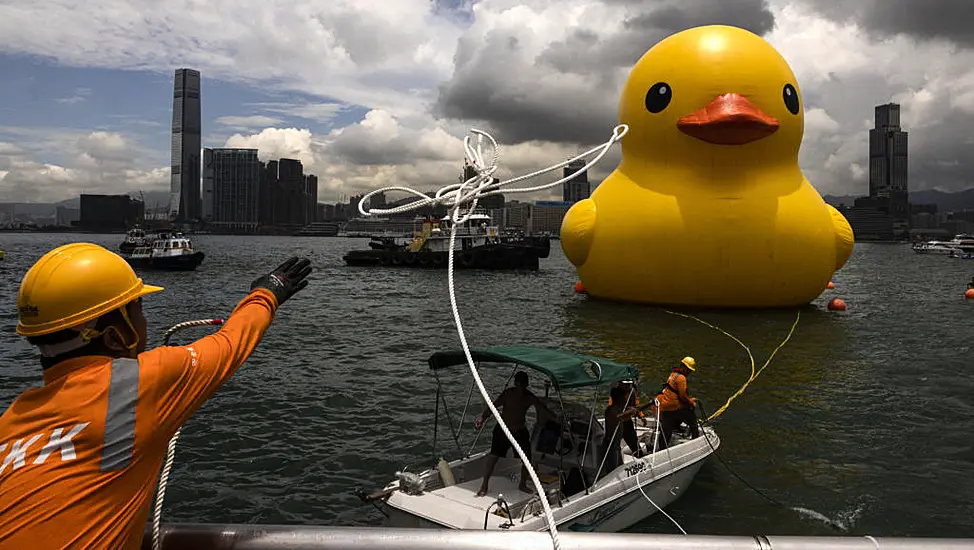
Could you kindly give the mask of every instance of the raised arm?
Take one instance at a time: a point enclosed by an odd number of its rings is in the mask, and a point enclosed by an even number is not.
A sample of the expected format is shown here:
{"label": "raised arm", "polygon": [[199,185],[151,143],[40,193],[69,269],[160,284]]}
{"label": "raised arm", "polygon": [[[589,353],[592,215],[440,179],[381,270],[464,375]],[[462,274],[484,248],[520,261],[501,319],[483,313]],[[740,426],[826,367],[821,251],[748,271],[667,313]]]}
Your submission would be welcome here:
{"label": "raised arm", "polygon": [[293,258],[269,274],[253,282],[251,293],[238,304],[221,330],[185,346],[160,347],[140,355],[139,359],[147,389],[155,395],[156,409],[156,421],[160,434],[168,438],[228,380],[252,353],[269,327],[280,304],[307,285],[306,277],[311,272],[310,261]]}

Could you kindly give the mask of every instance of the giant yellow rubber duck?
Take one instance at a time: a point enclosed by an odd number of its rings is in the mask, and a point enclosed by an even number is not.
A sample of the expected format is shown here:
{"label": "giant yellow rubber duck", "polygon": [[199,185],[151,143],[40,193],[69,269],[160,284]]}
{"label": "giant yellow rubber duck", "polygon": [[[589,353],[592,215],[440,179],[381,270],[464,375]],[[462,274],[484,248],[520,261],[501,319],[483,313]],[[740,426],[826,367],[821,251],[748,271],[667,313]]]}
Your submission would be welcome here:
{"label": "giant yellow rubber duck", "polygon": [[574,264],[586,292],[593,297],[650,304],[739,308],[789,307],[809,303],[827,287],[834,272],[845,264],[853,250],[853,232],[843,215],[825,202],[800,171],[797,158],[803,135],[804,104],[794,74],[784,59],[769,43],[751,32],[731,26],[707,26],[688,29],[664,39],[647,52],[632,69],[621,96],[618,119],[630,128],[622,143],[622,161],[590,196],[572,206],[562,222],[561,243],[568,259]]}

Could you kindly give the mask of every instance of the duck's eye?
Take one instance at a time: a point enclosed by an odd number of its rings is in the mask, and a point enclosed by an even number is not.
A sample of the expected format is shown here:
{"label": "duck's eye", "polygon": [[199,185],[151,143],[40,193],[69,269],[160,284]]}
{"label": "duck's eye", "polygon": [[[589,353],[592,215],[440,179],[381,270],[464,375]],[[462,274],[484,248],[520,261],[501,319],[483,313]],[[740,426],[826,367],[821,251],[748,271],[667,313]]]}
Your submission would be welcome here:
{"label": "duck's eye", "polygon": [[663,111],[669,104],[672,98],[672,91],[670,86],[664,82],[658,82],[651,87],[647,93],[645,101],[645,105],[648,111],[652,113],[658,113]]}
{"label": "duck's eye", "polygon": [[792,84],[786,84],[783,89],[783,97],[784,103],[789,112],[796,116],[799,112],[800,106],[797,92]]}

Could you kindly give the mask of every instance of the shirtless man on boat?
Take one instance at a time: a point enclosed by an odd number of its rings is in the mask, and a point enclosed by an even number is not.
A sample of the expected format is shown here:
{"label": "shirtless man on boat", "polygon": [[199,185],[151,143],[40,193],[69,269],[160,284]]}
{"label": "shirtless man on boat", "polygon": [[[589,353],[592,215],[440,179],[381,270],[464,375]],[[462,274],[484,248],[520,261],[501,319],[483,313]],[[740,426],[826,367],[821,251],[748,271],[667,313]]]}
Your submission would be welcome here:
{"label": "shirtless man on boat", "polygon": [[[520,371],[515,374],[513,386],[505,389],[494,401],[494,405],[501,410],[502,419],[521,448],[530,459],[531,455],[530,434],[526,426],[526,414],[529,407],[534,406],[539,415],[541,411],[550,416],[556,415],[536,396],[528,388],[528,377],[525,372]],[[513,446],[498,423],[493,430],[490,452],[487,457],[483,481],[477,496],[483,496],[487,493],[489,480],[499,458],[504,457]],[[529,477],[527,465],[522,463],[521,477],[518,489],[525,493],[532,492],[527,484]],[[479,430],[491,415],[490,409],[486,408],[475,420],[475,428]]]}

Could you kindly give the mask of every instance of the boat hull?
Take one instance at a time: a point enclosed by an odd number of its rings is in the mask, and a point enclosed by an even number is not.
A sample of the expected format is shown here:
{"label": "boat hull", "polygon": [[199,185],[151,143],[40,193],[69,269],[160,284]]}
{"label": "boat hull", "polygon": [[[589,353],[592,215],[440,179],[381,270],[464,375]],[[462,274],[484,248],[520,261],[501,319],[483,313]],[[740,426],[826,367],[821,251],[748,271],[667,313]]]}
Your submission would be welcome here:
{"label": "boat hull", "polygon": [[193,253],[176,256],[150,257],[125,257],[126,261],[134,268],[167,271],[191,271],[196,269],[202,262],[205,257],[203,252],[197,251]]}
{"label": "boat hull", "polygon": [[[701,437],[673,447],[672,451],[658,450],[655,454],[639,459],[628,456],[622,466],[602,479],[591,494],[579,493],[551,507],[558,529],[582,532],[619,532],[649,517],[672,503],[685,493],[704,463],[720,444],[720,440],[712,430],[704,429],[711,442]],[[410,498],[395,494],[382,506],[388,517],[382,525],[389,527],[451,529],[479,529],[484,516],[467,519],[445,516],[440,512],[428,510],[409,502]],[[529,515],[526,519],[516,521],[506,529],[511,530],[543,531],[548,527],[543,514]],[[497,520],[493,519],[489,528],[495,529]],[[490,497],[484,499],[485,506],[494,500]],[[643,492],[654,502],[649,502]]]}
{"label": "boat hull", "polygon": [[123,242],[118,246],[120,253],[125,254],[130,254],[134,251],[141,246],[145,246],[144,244],[140,245],[136,243],[127,242]]}
{"label": "boat hull", "polygon": [[[539,270],[539,258],[547,257],[547,251],[535,246],[524,246],[509,244],[497,244],[484,246],[466,250],[456,250],[454,258],[454,269],[505,270]],[[412,252],[402,249],[351,250],[342,257],[348,266],[369,266],[442,269],[447,267],[449,254],[445,251],[432,252],[428,251]]]}
{"label": "boat hull", "polygon": [[[634,525],[659,512],[643,495],[638,488],[581,516],[571,520],[559,522],[556,514],[556,525],[559,530],[569,530],[579,532],[618,532]],[[652,501],[661,508],[666,508],[684,494],[705,461],[700,460],[692,465],[678,471],[664,479],[653,483],[644,485],[643,489]],[[383,523],[383,527],[398,528],[449,529],[451,528],[393,507],[385,507],[388,516]],[[511,530],[522,530],[512,526]],[[542,518],[542,524],[546,525],[546,521]]]}
{"label": "boat hull", "polygon": [[[559,528],[583,532],[618,532],[648,518],[659,511],[637,489],[602,507],[570,522],[559,526]],[[693,464],[675,472],[671,475],[642,487],[651,500],[661,508],[667,507],[685,493],[705,461],[699,460]]]}
{"label": "boat hull", "polygon": [[949,255],[953,253],[964,253],[960,248],[932,247],[918,247],[913,249],[915,253],[919,254],[936,255]]}

